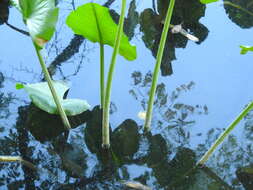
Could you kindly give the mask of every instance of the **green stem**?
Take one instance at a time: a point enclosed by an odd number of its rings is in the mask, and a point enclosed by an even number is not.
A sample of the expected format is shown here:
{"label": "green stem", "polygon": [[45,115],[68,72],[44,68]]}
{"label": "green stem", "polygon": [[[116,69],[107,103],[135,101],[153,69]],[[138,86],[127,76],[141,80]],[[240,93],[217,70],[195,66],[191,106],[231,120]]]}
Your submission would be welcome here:
{"label": "green stem", "polygon": [[155,93],[158,79],[160,68],[161,63],[163,55],[165,45],[167,37],[171,19],[175,2],[175,0],[170,0],[170,2],[166,17],[164,26],[161,38],[157,55],[156,64],[154,70],[152,79],[152,83],[149,97],[148,106],[147,110],[145,123],[144,126],[144,130],[149,132],[151,123],[153,106],[154,102]]}
{"label": "green stem", "polygon": [[102,147],[104,148],[108,148],[110,147],[110,143],[109,124],[110,104],[110,98],[112,82],[113,74],[116,62],[116,58],[119,50],[121,37],[123,32],[123,28],[124,20],[126,5],[126,0],[122,0],[122,4],[121,11],[118,28],[117,27],[117,32],[115,40],[113,53],[112,55],[111,62],[108,74],[106,88],[105,100],[104,105],[103,114],[103,118],[102,137]]}
{"label": "green stem", "polygon": [[214,143],[211,147],[198,162],[197,165],[202,165],[208,160],[212,153],[216,150],[217,146],[221,144],[224,140],[230,133],[235,127],[248,113],[253,107],[253,102],[251,102],[237,117],[227,128],[219,137]]}
{"label": "green stem", "polygon": [[35,49],[41,66],[49,87],[51,92],[56,105],[63,122],[63,123],[67,130],[71,129],[71,127],[65,112],[63,109],[57,94],[53,85],[53,83],[50,76],[48,71],[41,54],[39,49],[37,45],[35,43],[34,45]]}
{"label": "green stem", "polygon": [[103,39],[99,24],[99,21],[96,10],[93,3],[92,4],[92,5],[94,16],[96,20],[96,24],[99,36],[100,44],[99,42],[100,46],[100,107],[103,108],[104,106],[104,50]]}
{"label": "green stem", "polygon": [[101,108],[105,107],[104,106],[104,46],[101,42],[100,45],[100,100]]}

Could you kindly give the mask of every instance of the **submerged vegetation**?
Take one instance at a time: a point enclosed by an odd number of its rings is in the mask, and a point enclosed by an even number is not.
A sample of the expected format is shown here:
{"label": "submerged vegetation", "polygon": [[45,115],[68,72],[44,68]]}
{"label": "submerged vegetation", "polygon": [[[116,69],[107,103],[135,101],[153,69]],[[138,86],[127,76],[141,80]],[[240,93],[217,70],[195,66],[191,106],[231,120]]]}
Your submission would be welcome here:
{"label": "submerged vegetation", "polygon": [[[166,2],[161,0],[153,1],[153,9],[144,9],[140,15],[136,10],[136,0],[131,1],[128,14],[125,20],[125,15],[128,5],[126,0],[122,0],[120,14],[108,8],[108,4],[113,3],[109,0],[104,6],[96,3],[85,3],[77,7],[72,1],[73,10],[67,16],[65,24],[70,28],[76,39],[82,40],[76,50],[85,39],[99,44],[100,54],[99,74],[100,88],[100,106],[90,106],[86,100],[66,98],[70,87],[66,81],[52,80],[52,72],[47,68],[43,54],[46,44],[54,37],[59,15],[59,9],[55,0],[2,0],[0,6],[0,25],[5,24],[18,32],[30,37],[46,81],[28,84],[24,83],[16,83],[16,89],[23,89],[30,97],[32,104],[20,107],[18,111],[19,117],[14,126],[20,136],[16,136],[11,130],[9,137],[0,142],[1,146],[18,143],[19,150],[8,151],[3,148],[0,158],[0,162],[17,162],[23,164],[25,176],[30,172],[31,179],[35,179],[34,171],[47,176],[49,180],[44,183],[44,189],[51,187],[55,189],[78,189],[84,187],[91,189],[101,189],[112,188],[152,189],[146,185],[150,179],[151,172],[158,182],[154,189],[160,189],[185,190],[195,188],[195,182],[200,184],[197,189],[204,186],[200,180],[212,182],[208,189],[214,188],[233,189],[228,183],[209,168],[206,164],[218,146],[224,143],[224,148],[227,152],[225,138],[232,145],[239,147],[231,134],[232,130],[245,118],[249,117],[253,106],[253,102],[249,103],[238,117],[223,131],[209,131],[207,135],[208,143],[197,146],[196,151],[184,146],[189,143],[190,133],[187,128],[195,124],[195,120],[190,117],[194,115],[208,114],[208,109],[206,105],[189,105],[176,101],[182,92],[189,92],[196,83],[183,84],[170,93],[166,91],[164,82],[158,83],[160,71],[163,76],[172,74],[171,60],[176,59],[175,48],[185,48],[189,39],[198,44],[205,40],[208,34],[208,29],[198,21],[205,13],[206,4],[219,1],[211,0],[188,1],[196,10],[196,14],[184,13],[188,7],[182,4],[183,0],[171,0]],[[138,24],[143,34],[142,38],[143,42],[155,58],[155,67],[153,72],[149,72],[143,77],[141,73],[137,71],[131,74],[134,81],[133,89],[128,92],[136,99],[140,101],[143,109],[140,113],[141,119],[145,120],[143,125],[139,125],[132,119],[127,119],[115,128],[110,126],[110,115],[112,103],[111,93],[113,80],[121,80],[113,77],[118,54],[128,61],[137,60],[137,48],[130,41]],[[223,1],[224,8],[234,20],[235,9],[249,16],[244,24],[244,28],[251,27],[250,22],[252,15],[248,7],[252,7],[252,4],[245,8],[232,1]],[[19,11],[26,26],[27,32],[8,23],[10,5],[14,6]],[[252,185],[245,181],[245,175],[252,179],[252,165],[247,165],[236,170],[236,175],[246,190],[251,189]],[[153,171],[146,172],[133,181],[125,181],[124,178],[131,179],[126,166],[145,165]],[[47,154],[39,151],[38,157],[34,157],[29,138],[28,131],[32,134],[33,138],[42,143],[49,141],[47,148],[45,143],[41,147]],[[9,105],[11,100],[4,93],[0,93],[0,119],[10,117],[9,113],[1,114]],[[94,166],[93,176],[86,177],[85,172],[89,170],[87,160],[89,152],[95,155],[98,163]],[[62,180],[61,184],[53,184],[59,174],[56,170],[59,166],[69,178],[67,182]],[[253,46],[240,45],[242,55],[253,51]],[[106,44],[113,48],[112,55],[105,54]],[[45,160],[48,156],[53,159],[38,166],[34,163]],[[251,132],[245,123],[247,138],[251,138]],[[26,188],[35,189],[35,184],[33,180]],[[157,134],[151,131],[151,125],[157,126]],[[81,94],[85,88],[93,88],[80,85],[79,90]],[[0,89],[4,77],[0,71]],[[99,187],[94,183],[99,180],[104,181]],[[250,156],[253,151],[246,148]],[[105,62],[110,57],[110,65]],[[54,155],[58,155],[58,160],[54,160]],[[69,55],[64,57],[64,61],[68,60]],[[200,132],[195,136],[202,136]],[[131,29],[125,28],[128,24]],[[19,151],[21,156],[16,156]],[[217,152],[218,156],[223,152]],[[77,127],[83,124],[86,126]]]}

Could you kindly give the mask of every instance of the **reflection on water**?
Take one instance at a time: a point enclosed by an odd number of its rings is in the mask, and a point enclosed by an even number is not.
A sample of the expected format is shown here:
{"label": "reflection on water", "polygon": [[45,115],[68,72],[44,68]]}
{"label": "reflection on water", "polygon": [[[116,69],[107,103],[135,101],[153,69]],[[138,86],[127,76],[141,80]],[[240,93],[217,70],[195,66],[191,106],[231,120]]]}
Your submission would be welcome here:
{"label": "reflection on water", "polygon": [[9,13],[9,1],[7,0],[2,0],[0,6],[0,25],[1,25],[8,21]]}
{"label": "reflection on water", "polygon": [[[187,1],[181,0],[176,1],[171,23],[174,25],[182,23],[183,28],[191,33],[199,39],[199,43],[203,42],[206,38],[208,34],[208,29],[202,24],[198,21],[204,16],[206,6],[202,4],[198,1],[192,0]],[[163,27],[163,21],[165,18],[166,13],[169,2],[164,0],[157,0],[157,11],[150,8],[146,9],[141,13],[140,18],[140,28],[143,33],[143,37],[142,38],[144,42],[146,47],[151,50],[152,54],[156,57]],[[176,59],[175,48],[185,48],[187,44],[188,40],[183,36],[179,34],[173,34],[169,33],[166,43],[163,57],[161,65],[161,71],[163,76],[169,75],[173,73],[171,62]]]}
{"label": "reflection on water", "polygon": [[[196,120],[201,117],[207,117],[209,113],[208,105],[184,101],[183,96],[190,95],[195,87],[195,81],[184,82],[174,89],[169,88],[165,82],[160,82],[157,88],[154,109],[154,116],[152,132],[143,135],[142,126],[132,118],[124,119],[116,127],[112,122],[111,133],[111,150],[107,151],[101,149],[101,129],[102,113],[99,106],[94,106],[92,110],[73,117],[69,117],[73,129],[68,132],[64,130],[59,116],[52,116],[38,109],[31,104],[22,105],[19,99],[5,92],[5,75],[0,71],[0,128],[1,132],[0,145],[0,155],[20,155],[26,160],[35,164],[40,170],[36,172],[17,163],[0,163],[0,189],[50,189],[54,190],[71,189],[131,189],[131,185],[138,189],[197,190],[240,189],[253,190],[252,160],[253,154],[252,140],[253,122],[253,113],[248,114],[241,129],[242,133],[243,143],[240,141],[240,137],[231,135],[218,151],[211,158],[207,165],[200,168],[195,168],[196,162],[211,145],[223,130],[219,128],[213,128],[203,133],[195,132]],[[164,17],[169,1],[161,0],[154,1],[152,8],[146,6],[141,12],[137,12],[139,1],[131,0],[125,26],[125,32],[129,38],[135,40],[135,34],[141,32],[142,48],[148,48],[155,58],[162,30]],[[200,22],[206,11],[206,6],[194,0],[177,0],[171,24],[182,24],[184,29],[200,39],[199,45],[207,38],[208,28]],[[50,63],[49,68],[51,75],[61,74],[62,78],[67,78],[61,67],[71,59],[79,60],[75,74],[77,76],[87,52],[86,41],[81,36],[74,35],[64,49],[57,43],[57,35],[48,50],[56,51],[55,57],[49,54]],[[152,73],[136,69],[131,75],[132,84],[128,87],[129,95],[133,97],[133,102],[143,110],[147,108],[147,100],[151,81]],[[180,34],[170,34],[167,41],[161,69],[163,75],[173,74],[171,62],[176,59],[175,48],[186,48],[188,40]],[[225,9],[230,19],[243,28],[252,27],[252,18],[244,12],[225,4]],[[230,0],[234,3],[238,3],[243,8],[253,12],[251,1],[238,2]],[[111,9],[111,14],[117,23],[119,17],[117,10]],[[11,112],[14,99],[18,113]],[[191,145],[197,138],[203,138],[196,146]],[[111,0],[105,3],[109,7],[117,3]],[[1,21],[6,18],[6,14],[1,13]],[[16,122],[11,122],[17,117]],[[60,0],[59,5],[64,4]],[[71,6],[72,9],[77,6]]]}
{"label": "reflection on water", "polygon": [[[235,23],[242,28],[249,28],[253,26],[253,2],[250,0],[239,1],[235,0],[227,0],[229,1],[224,1],[225,4],[224,5],[225,10],[228,15],[229,18]],[[232,3],[237,6],[235,7],[228,3]]]}

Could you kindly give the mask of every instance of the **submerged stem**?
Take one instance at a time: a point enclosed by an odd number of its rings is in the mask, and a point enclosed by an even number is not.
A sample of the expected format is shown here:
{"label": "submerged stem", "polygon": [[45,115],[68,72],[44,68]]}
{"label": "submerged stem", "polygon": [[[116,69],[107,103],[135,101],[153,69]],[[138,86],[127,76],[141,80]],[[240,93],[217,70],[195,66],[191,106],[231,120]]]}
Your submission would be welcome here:
{"label": "submerged stem", "polygon": [[102,140],[102,147],[104,148],[108,148],[110,147],[110,143],[109,124],[110,104],[110,98],[112,82],[113,74],[116,62],[116,58],[119,51],[121,37],[123,32],[124,19],[126,6],[126,0],[122,0],[122,4],[121,11],[118,28],[117,27],[117,32],[115,40],[113,53],[112,55],[111,62],[107,79],[106,89],[104,105],[103,112]]}
{"label": "submerged stem", "polygon": [[19,162],[24,165],[31,169],[36,171],[38,170],[36,166],[30,162],[22,159],[22,157],[18,156],[0,156],[0,162]]}
{"label": "submerged stem", "polygon": [[100,47],[100,107],[103,108],[104,106],[104,97],[105,99],[104,94],[104,47],[102,33],[100,29],[98,16],[97,15],[96,10],[92,2],[91,6],[92,5],[94,16],[96,20],[96,24],[99,36],[100,43],[99,41]]}
{"label": "submerged stem", "polygon": [[212,153],[216,150],[217,146],[221,144],[224,140],[230,133],[235,127],[248,113],[253,107],[253,102],[251,102],[237,117],[226,129],[219,137],[214,143],[211,147],[198,162],[197,165],[202,165],[208,160]]}
{"label": "submerged stem", "polygon": [[175,0],[170,0],[170,2],[167,13],[165,21],[164,26],[162,33],[158,51],[157,55],[156,64],[154,70],[152,79],[152,83],[149,98],[148,105],[145,122],[144,126],[144,130],[149,132],[151,123],[153,106],[154,102],[154,98],[157,84],[160,68],[161,63],[163,55],[165,45],[167,37],[171,19],[175,2]]}
{"label": "submerged stem", "polygon": [[47,81],[49,88],[51,92],[56,105],[63,122],[63,123],[67,130],[70,130],[71,128],[69,121],[64,110],[63,109],[57,94],[50,76],[48,71],[41,54],[39,49],[37,45],[35,43],[34,45],[35,49],[43,72]]}

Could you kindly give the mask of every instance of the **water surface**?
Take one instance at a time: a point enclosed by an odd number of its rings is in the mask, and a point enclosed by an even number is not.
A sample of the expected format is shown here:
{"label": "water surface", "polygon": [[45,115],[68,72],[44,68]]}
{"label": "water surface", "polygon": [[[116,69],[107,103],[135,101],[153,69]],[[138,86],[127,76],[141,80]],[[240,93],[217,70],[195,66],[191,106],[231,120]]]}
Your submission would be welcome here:
{"label": "water surface", "polygon": [[[67,97],[86,99],[92,106],[91,110],[75,117],[69,118],[74,129],[65,134],[59,117],[49,115],[33,107],[24,91],[15,90],[15,82],[31,83],[43,80],[43,76],[30,39],[4,25],[1,25],[0,36],[1,47],[0,60],[0,148],[0,155],[19,155],[36,165],[41,171],[35,172],[17,163],[1,163],[0,189],[124,189],[123,181],[133,181],[141,183],[153,189],[208,189],[252,189],[253,176],[248,170],[252,169],[252,114],[248,115],[210,159],[204,169],[192,170],[195,164],[223,130],[252,99],[253,88],[250,81],[252,74],[252,52],[241,56],[239,45],[253,45],[252,35],[253,17],[239,10],[220,3],[216,3],[205,6],[194,0],[177,0],[173,17],[172,24],[180,24],[191,33],[200,39],[199,44],[189,41],[179,34],[169,34],[163,60],[155,105],[151,132],[144,137],[142,130],[143,121],[138,117],[138,113],[146,109],[151,78],[167,5],[166,1],[161,0],[157,2],[133,0],[128,2],[128,15],[125,30],[132,43],[137,46],[138,59],[130,63],[118,55],[112,90],[111,139],[112,150],[108,152],[101,151],[101,112],[99,108],[99,46],[74,35],[64,23],[66,17],[72,9],[84,3],[83,1],[74,1],[76,6],[64,1],[59,1],[60,17],[56,33],[44,52],[45,59],[55,80],[69,80],[72,85]],[[20,14],[15,8],[10,8],[9,23],[25,30]],[[120,6],[119,2],[107,1],[113,16],[117,21]],[[250,1],[231,1],[253,12],[253,7]],[[108,68],[112,51],[110,47],[105,48],[105,61]],[[104,1],[96,1],[102,5]]]}

